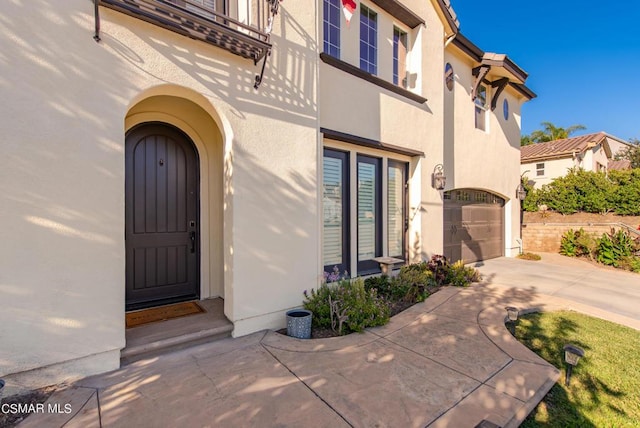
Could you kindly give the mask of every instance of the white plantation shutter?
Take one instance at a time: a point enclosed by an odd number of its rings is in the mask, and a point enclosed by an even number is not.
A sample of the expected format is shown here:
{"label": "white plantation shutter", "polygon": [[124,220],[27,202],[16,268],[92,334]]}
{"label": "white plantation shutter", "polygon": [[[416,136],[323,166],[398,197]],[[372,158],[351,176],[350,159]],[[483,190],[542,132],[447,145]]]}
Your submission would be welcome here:
{"label": "white plantation shutter", "polygon": [[376,257],[376,176],[376,165],[370,163],[358,162],[358,257],[358,261],[368,260]]}
{"label": "white plantation shutter", "polygon": [[388,252],[389,256],[398,257],[402,257],[404,253],[403,243],[404,229],[404,166],[401,164],[393,164],[390,162],[388,170]]}
{"label": "white plantation shutter", "polygon": [[323,215],[324,219],[323,228],[323,266],[338,265],[343,264],[343,247],[342,243],[343,229],[343,210],[342,199],[344,182],[343,181],[343,160],[325,156],[323,162]]}

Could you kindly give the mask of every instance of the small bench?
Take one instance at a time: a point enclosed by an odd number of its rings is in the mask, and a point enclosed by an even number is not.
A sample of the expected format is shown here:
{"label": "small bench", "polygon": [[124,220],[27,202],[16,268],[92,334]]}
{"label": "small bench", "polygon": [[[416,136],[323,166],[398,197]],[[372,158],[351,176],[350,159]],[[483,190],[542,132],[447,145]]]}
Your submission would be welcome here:
{"label": "small bench", "polygon": [[405,262],[405,260],[391,257],[377,257],[372,259],[380,265],[381,270],[382,274],[388,276],[391,271],[396,265],[401,264]]}

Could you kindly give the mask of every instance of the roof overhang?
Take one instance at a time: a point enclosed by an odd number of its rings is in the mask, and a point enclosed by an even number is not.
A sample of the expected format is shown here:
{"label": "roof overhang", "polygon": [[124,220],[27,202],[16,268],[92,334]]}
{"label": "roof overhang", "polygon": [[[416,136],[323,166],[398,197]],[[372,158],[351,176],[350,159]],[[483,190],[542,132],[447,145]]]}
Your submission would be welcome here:
{"label": "roof overhang", "polygon": [[425,22],[422,18],[402,4],[396,0],[372,0],[370,1],[409,27],[414,28],[421,24],[425,24]]}

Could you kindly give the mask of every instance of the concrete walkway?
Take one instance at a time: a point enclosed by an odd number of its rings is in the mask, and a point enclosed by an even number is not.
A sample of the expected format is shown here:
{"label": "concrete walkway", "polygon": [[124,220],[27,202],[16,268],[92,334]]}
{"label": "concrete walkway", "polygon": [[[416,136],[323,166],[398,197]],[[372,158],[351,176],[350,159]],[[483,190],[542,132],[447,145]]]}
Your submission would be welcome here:
{"label": "concrete walkway", "polygon": [[505,306],[545,306],[544,297],[525,290],[480,284],[467,288],[445,288],[421,303],[394,317],[388,325],[345,337],[315,340],[297,340],[271,332],[262,332],[238,339],[227,339],[136,362],[113,372],[85,379],[53,395],[48,402],[71,412],[32,414],[20,427],[304,427],[474,427],[484,420],[500,426],[515,427],[524,419],[560,376],[558,371],[515,340],[504,327]]}

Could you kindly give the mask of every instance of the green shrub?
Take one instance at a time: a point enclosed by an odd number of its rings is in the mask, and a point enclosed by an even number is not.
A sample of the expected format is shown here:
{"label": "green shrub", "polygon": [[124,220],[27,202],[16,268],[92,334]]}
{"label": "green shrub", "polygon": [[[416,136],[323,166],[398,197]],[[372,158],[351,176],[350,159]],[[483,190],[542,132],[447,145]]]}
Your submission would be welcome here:
{"label": "green shrub", "polygon": [[[549,184],[543,185],[541,189],[533,190],[528,193],[522,208],[527,211],[536,211],[539,205],[544,204],[551,210],[564,214],[569,214],[581,211],[593,213],[605,213],[613,210],[617,212],[619,208],[618,204],[622,202],[621,196],[617,196],[623,181],[609,179],[605,173],[589,171],[573,168],[565,176],[556,178]],[[639,203],[640,196],[636,196]],[[637,203],[635,208],[640,209]],[[624,195],[628,193],[622,191]]]}
{"label": "green shrub", "polygon": [[618,268],[619,267],[626,270],[628,270],[636,273],[640,273],[640,258],[639,258],[635,256],[626,256],[628,257],[623,257],[619,262]]}
{"label": "green shrub", "polygon": [[447,276],[447,282],[454,286],[459,286],[464,287],[468,286],[471,282],[477,282],[481,279],[480,274],[477,270],[471,267],[466,267],[463,261],[460,260],[451,265]]}
{"label": "green shrub", "polygon": [[563,234],[560,245],[560,254],[570,257],[577,257],[577,242],[576,233],[572,228]]}
{"label": "green shrub", "polygon": [[310,294],[305,291],[304,308],[313,312],[313,326],[329,328],[341,335],[353,332],[359,332],[368,327],[383,325],[389,321],[389,309],[382,299],[377,296],[376,289],[365,290],[364,281],[360,278],[353,280],[343,280],[329,284],[325,283],[316,290],[312,289]]}
{"label": "green shrub", "polygon": [[577,231],[570,229],[562,236],[560,247],[560,254],[571,257],[575,257],[586,256],[592,259],[596,250],[596,242],[592,235],[586,232],[582,228]]}
{"label": "green shrub", "polygon": [[610,233],[603,234],[601,238],[597,240],[597,261],[606,265],[618,267],[621,261],[632,256],[632,255],[636,249],[635,243],[627,231],[621,230],[616,231],[612,230]]}

